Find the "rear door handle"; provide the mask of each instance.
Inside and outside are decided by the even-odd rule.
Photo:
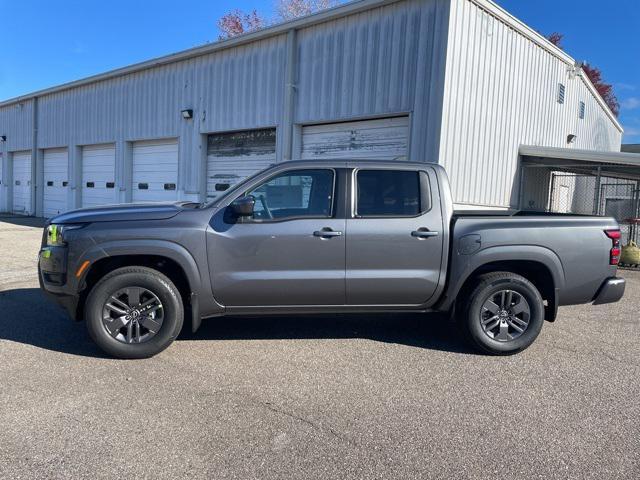
[[[343,232],[341,231],[334,231],[330,228],[326,227],[321,230],[317,231],[314,231],[313,234],[315,237],[326,238],[342,236]]]
[[[439,232],[435,231],[430,231],[427,229],[419,229],[411,232],[411,236],[421,239],[432,237],[435,237],[439,235]]]

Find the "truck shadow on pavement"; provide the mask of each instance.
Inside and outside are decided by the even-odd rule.
[[[20,226],[39,228],[43,228],[46,222],[44,218],[10,214],[4,213],[0,213],[0,222],[13,225]]]
[[[92,342],[81,323],[71,321],[62,308],[49,301],[38,288],[25,288],[0,291],[0,342],[7,341],[31,345],[39,348],[71,354],[85,356],[107,358]]]
[[[221,317],[204,320],[199,330],[194,334],[184,329],[179,339],[190,340],[271,340],[290,339],[294,340],[317,339],[362,339],[434,350],[462,353],[476,354],[477,352],[467,346],[454,323],[441,314],[409,314],[349,314],[286,316]]]
[[[355,315],[331,315],[226,317],[204,320],[200,329],[193,335],[187,325],[178,339],[192,341],[240,340],[366,339],[421,348],[459,353],[475,353],[464,342],[454,325],[441,315],[431,314],[359,314]],[[26,288],[0,291],[0,340],[32,345],[39,348],[76,355],[103,358],[107,358],[91,341],[82,323],[71,321],[62,308],[49,301],[38,288]]]

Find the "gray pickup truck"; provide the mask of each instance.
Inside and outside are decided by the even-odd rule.
[[[209,204],[192,203],[121,205],[76,210],[53,218],[45,228],[39,260],[40,286],[67,310],[72,318],[85,320],[90,336],[108,354],[123,358],[147,358],[167,348],[179,334],[186,319],[195,333],[204,318],[226,315],[306,314],[340,312],[446,312],[456,319],[471,342],[486,353],[507,354],[523,350],[535,340],[545,320],[554,321],[559,306],[592,302],[598,304],[618,301],[624,293],[625,281],[616,277],[620,232],[617,222],[611,218],[501,212],[454,213],[447,175],[442,168],[431,163],[355,161],[292,162],[277,164],[239,183]]]

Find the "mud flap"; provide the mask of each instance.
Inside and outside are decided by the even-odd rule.
[[[200,327],[202,319],[201,319],[199,307],[199,302],[197,294],[191,292],[190,299],[191,320],[192,324],[192,333],[195,333]]]

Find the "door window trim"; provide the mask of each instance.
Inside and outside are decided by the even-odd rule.
[[[332,219],[336,210],[335,206],[337,199],[336,191],[337,179],[337,173],[336,168],[330,167],[309,167],[295,168],[280,171],[268,177],[261,182],[244,191],[233,199],[229,205],[239,198],[246,196],[250,191],[258,188],[275,178],[284,174],[291,172],[314,170],[324,170],[332,172],[332,195],[329,215],[297,216],[291,216],[278,219],[256,219],[245,217],[238,218],[238,223],[245,224],[262,224],[279,223],[297,220],[314,219]]]
[[[415,169],[407,167],[403,168],[399,165],[400,168],[392,167],[360,167],[352,169],[351,184],[351,219],[382,219],[405,218],[417,218],[426,214],[432,210],[433,206],[433,191],[429,174],[426,169]],[[405,171],[414,172],[419,175],[419,184],[420,192],[421,210],[418,214],[412,215],[397,215],[393,214],[383,215],[369,215],[363,216],[358,214],[357,209],[358,188],[357,175],[360,170],[365,171]],[[425,197],[423,190],[423,177],[428,188],[429,200],[427,209],[422,210],[422,204]]]

